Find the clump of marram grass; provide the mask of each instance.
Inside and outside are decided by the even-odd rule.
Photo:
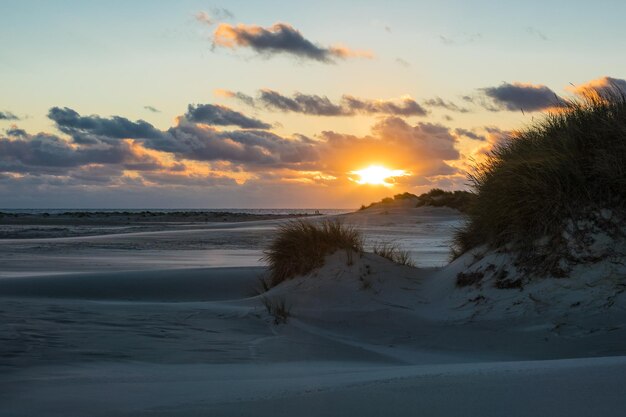
[[[485,162],[479,163],[470,177],[476,196],[469,209],[467,224],[455,234],[455,252],[457,256],[475,247],[485,244],[495,248],[510,248],[519,254],[518,263],[546,272],[551,270],[567,252],[563,234],[565,222],[574,222],[600,216],[593,214],[609,210],[614,213],[623,213],[626,208],[626,98],[620,93],[608,94],[562,103],[559,110],[549,113],[529,128],[515,133],[491,152]]]
[[[290,311],[291,309],[287,302],[285,298],[271,299],[262,296],[261,300],[266,309],[267,313],[274,318],[274,324],[285,324],[288,320],[291,315]]]
[[[263,259],[268,264],[269,272],[269,287],[273,287],[284,281],[310,272],[322,266],[325,257],[339,250],[345,250],[349,255],[355,252],[360,254],[363,250],[363,241],[361,233],[353,227],[345,225],[337,220],[327,220],[319,222],[312,222],[301,220],[294,220],[280,226],[276,236],[265,253]]]
[[[409,252],[401,249],[395,244],[387,242],[378,242],[373,247],[373,253],[377,255],[387,259],[395,263],[402,265],[414,267],[415,265],[413,261],[410,257]]]

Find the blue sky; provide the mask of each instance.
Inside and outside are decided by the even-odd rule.
[[[539,101],[551,96],[571,97],[573,93],[565,89],[609,76],[619,81],[625,76],[626,56],[621,54],[626,28],[622,23],[626,4],[617,1],[589,2],[386,1],[330,2],[231,1],[227,2],[185,1],[21,1],[0,1],[0,36],[4,46],[0,51],[0,111],[16,117],[0,120],[0,140],[5,140],[5,156],[0,155],[0,196],[6,206],[100,205],[242,207],[299,206],[354,207],[373,198],[400,191],[419,192],[433,186],[462,188],[467,161],[512,129],[522,128],[550,106],[515,100],[529,88]],[[71,150],[92,145],[81,143],[47,115],[52,107],[68,107],[82,116],[121,117],[133,122],[141,119],[163,132],[179,126],[189,104],[219,105],[273,125],[271,131],[291,146],[294,135],[303,135],[316,142],[311,146],[319,161],[262,162],[172,151],[138,137],[116,138],[134,143],[134,157],[145,151],[161,165],[151,170],[133,170],[133,163],[90,161],[52,170],[32,161],[9,154],[11,149],[31,149],[39,131],[59,138]],[[218,25],[255,25],[268,30],[277,22],[286,23],[320,48],[335,45],[372,53],[374,58],[348,58],[325,63],[282,52],[258,50],[248,45],[211,47]],[[345,94],[367,101],[410,99],[426,109],[427,115],[402,114],[403,128],[384,120],[399,114],[355,111],[348,116],[325,116],[281,109],[259,102],[254,106],[214,93],[218,88],[255,97],[265,88],[292,98],[296,92],[324,97],[337,104]],[[361,161],[349,156],[353,170],[374,162],[412,173],[399,179],[393,189],[358,184],[349,177],[350,167],[326,162],[341,153],[323,132],[394,142],[410,130],[414,143],[401,142],[398,152],[415,151],[415,164],[393,165],[399,159],[390,154],[384,161],[368,157],[365,142],[353,142]],[[448,128],[455,153],[433,154],[415,144],[428,141],[426,124]],[[101,170],[117,180],[81,182],[84,172]],[[469,110],[461,112],[424,104],[435,97]],[[203,10],[216,21],[210,26],[194,17]],[[30,136],[13,137],[6,132],[17,127]],[[457,133],[459,129],[483,138],[479,141]],[[101,136],[99,146],[119,146]],[[216,186],[216,178],[233,180]],[[492,90],[506,85],[527,87]]]

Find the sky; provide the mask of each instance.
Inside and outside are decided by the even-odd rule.
[[[401,192],[421,193],[435,187],[452,190],[468,188],[467,172],[496,145],[567,100],[612,86],[626,89],[626,55],[619,53],[626,39],[626,3],[615,1],[384,1],[326,1],[304,2],[272,1],[64,1],[0,0],[0,199],[0,208],[352,208]],[[361,171],[375,165],[389,176],[368,181]]]

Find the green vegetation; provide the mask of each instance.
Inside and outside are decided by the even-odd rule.
[[[560,111],[547,114],[532,126],[515,134],[492,151],[485,162],[478,164],[470,177],[474,187],[475,199],[468,211],[468,222],[456,235],[456,255],[483,244],[496,248],[508,247],[521,255],[517,262],[528,265],[533,264],[544,269],[552,267],[565,252],[566,240],[563,236],[566,222],[591,221],[597,223],[607,223],[601,213],[619,213],[621,220],[626,206],[626,98],[620,94],[613,94],[609,97],[589,97],[584,100],[566,103]],[[619,219],[603,227],[616,229]]]
[[[273,287],[284,281],[299,275],[304,275],[322,266],[325,257],[339,250],[346,250],[350,255],[353,251],[359,253],[363,251],[363,240],[359,231],[336,220],[327,220],[317,223],[300,220],[295,220],[282,225],[279,229],[277,235],[266,251],[263,259],[267,262],[269,269],[269,287]]]

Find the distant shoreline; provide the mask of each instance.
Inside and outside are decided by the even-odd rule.
[[[203,210],[178,210],[174,209],[142,210],[68,210],[57,209],[53,210],[26,210],[0,211],[0,239],[19,239],[71,237],[167,230],[174,228],[183,228],[220,223],[234,223],[272,220],[340,214],[347,212],[342,210],[266,209],[253,209],[233,211],[207,209]]]
[[[317,210],[322,214],[340,214],[357,211],[357,207],[344,209],[338,208],[125,208],[120,208],[0,208],[0,214],[41,214],[46,213],[50,214],[69,213],[113,213],[117,212],[124,213],[139,213],[143,212],[166,213],[174,213],[178,212],[189,213],[232,213],[255,214],[274,214],[278,215],[299,214],[314,214]]]

